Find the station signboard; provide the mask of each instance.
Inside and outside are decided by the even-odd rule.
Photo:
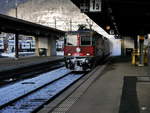
[[[81,12],[85,13],[88,12],[101,12],[101,2],[102,4],[101,0],[89,0],[81,2],[79,7],[80,7]]]
[[[101,0],[90,0],[90,7],[89,12],[101,12]]]

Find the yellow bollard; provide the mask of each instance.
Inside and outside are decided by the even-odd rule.
[[[135,55],[136,54],[132,53],[132,64],[135,64]]]
[[[134,49],[132,53],[132,62],[131,62],[134,66],[135,64],[138,65],[139,63],[139,57],[138,59],[139,55],[140,55],[138,50],[136,49]]]
[[[136,64],[136,55],[135,57],[136,53],[136,50],[134,49],[132,53],[132,62],[131,62],[133,65]]]
[[[139,49],[136,49],[135,56],[136,54],[136,65],[139,65],[139,58],[140,54]]]
[[[148,64],[148,59],[145,55],[144,58],[144,64]]]
[[[148,58],[147,51],[147,47],[144,52],[144,64],[148,64]]]

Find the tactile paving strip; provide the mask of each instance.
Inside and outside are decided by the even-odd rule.
[[[98,69],[93,75],[95,76],[92,76],[85,81],[77,90],[73,93],[64,101],[54,109],[51,113],[66,113],[72,106],[72,105],[76,103],[79,99],[89,87],[92,83],[100,74],[104,69],[106,66],[106,65],[101,66],[103,67],[99,67],[99,71]]]

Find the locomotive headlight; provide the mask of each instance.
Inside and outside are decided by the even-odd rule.
[[[80,52],[81,50],[81,48],[77,47],[76,50],[76,52]]]
[[[88,56],[91,54],[89,53],[85,54]]]
[[[68,56],[71,56],[71,53],[68,53]]]

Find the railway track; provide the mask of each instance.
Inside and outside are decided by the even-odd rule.
[[[80,78],[85,74],[75,74],[71,72],[71,71],[64,68],[61,68],[50,72],[48,72],[46,73],[31,79],[24,80],[9,86],[1,88],[0,91],[0,113],[32,113],[38,110],[39,109],[51,100],[53,99],[63,91]]]

